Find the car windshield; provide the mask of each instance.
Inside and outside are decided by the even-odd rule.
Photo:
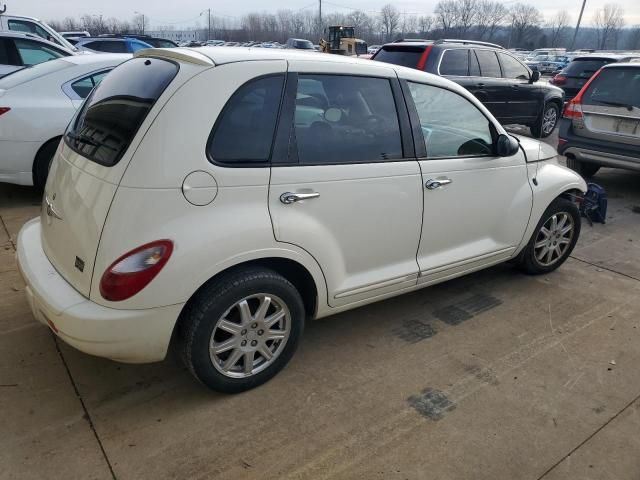
[[[599,59],[575,59],[565,68],[564,72],[566,75],[587,78],[592,75],[604,65],[615,62],[614,59],[597,58]]]
[[[298,49],[314,49],[313,45],[310,41],[306,40],[297,40],[293,43],[295,43],[295,47]]]
[[[6,90],[44,76],[72,66],[72,64],[62,59],[48,61],[27,67],[8,74],[0,79],[0,89]]]

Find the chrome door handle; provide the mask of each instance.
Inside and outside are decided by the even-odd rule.
[[[452,183],[452,180],[448,178],[443,178],[445,179],[437,179],[439,180],[430,179],[425,183],[425,187],[428,189],[433,190],[439,188],[439,187],[448,185]]]
[[[308,199],[319,198],[320,194],[316,192],[306,193],[298,193],[286,192],[280,195],[280,201],[284,204],[289,204]]]

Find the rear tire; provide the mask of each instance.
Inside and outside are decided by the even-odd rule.
[[[581,219],[578,207],[572,202],[564,198],[556,198],[545,211],[537,225],[528,244],[516,259],[519,266],[525,273],[534,275],[548,273],[556,269],[565,262],[574,248],[580,233]]]
[[[38,152],[34,160],[33,171],[33,183],[35,188],[40,191],[44,191],[48,175],[52,161],[60,141],[60,138],[56,138],[48,141]]]
[[[588,178],[594,176],[598,172],[601,167],[595,164],[582,162],[572,157],[567,157],[566,160],[567,167],[575,171],[583,177]]]
[[[294,354],[304,329],[305,311],[301,296],[293,284],[276,272],[265,268],[247,267],[224,274],[203,287],[189,303],[181,315],[178,333],[178,346],[185,365],[198,380],[213,390],[226,393],[238,393],[258,386],[266,382],[282,370]]]
[[[529,127],[533,138],[545,138],[552,134],[558,123],[560,111],[560,107],[554,102],[550,102],[545,105],[542,114],[537,118],[535,123]]]

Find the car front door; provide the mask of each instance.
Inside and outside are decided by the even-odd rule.
[[[502,69],[504,81],[508,84],[508,88],[506,92],[507,98],[507,110],[505,123],[513,122],[514,123],[522,122],[527,123],[536,119],[540,114],[544,105],[543,93],[538,85],[530,82],[531,74],[528,68],[515,58],[507,53],[497,52]]]
[[[414,132],[422,131],[422,135],[416,135],[421,143],[416,146],[422,173],[424,192],[423,225],[417,259],[420,270],[420,282],[430,282],[500,262],[510,258],[521,242],[528,223],[532,205],[532,191],[528,181],[525,158],[521,151],[510,157],[499,157],[494,154],[496,128],[483,112],[462,94],[444,88],[411,81],[404,84],[405,96],[409,100],[412,124],[420,126]]]
[[[470,49],[470,82],[464,86],[476,96],[499,121],[508,116],[507,97],[508,82],[503,79],[497,57],[493,50],[483,49]]]
[[[422,195],[420,170],[413,149],[407,113],[394,69],[369,65],[326,64],[319,75],[317,62],[296,61],[290,62],[286,96],[277,137],[285,140],[282,150],[277,139],[274,151],[270,184],[269,207],[275,236],[278,241],[297,245],[307,251],[317,260],[326,278],[329,306],[340,306],[365,301],[416,285],[418,272],[416,257],[422,219]]]

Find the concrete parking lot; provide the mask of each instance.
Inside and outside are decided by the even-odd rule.
[[[341,478],[388,479],[640,479],[640,219],[640,174],[604,169],[595,177],[609,192],[608,224],[584,225],[580,241],[568,262],[555,273],[537,277],[524,276],[508,264],[309,324],[302,345],[288,367],[268,384],[237,396],[214,394],[195,382],[173,357],[154,365],[125,365],[85,355],[58,341],[47,328],[35,322],[28,308],[14,258],[16,236],[23,222],[38,214],[40,199],[31,189],[0,184],[0,455],[0,478],[128,479],[149,478],[266,479]]]

